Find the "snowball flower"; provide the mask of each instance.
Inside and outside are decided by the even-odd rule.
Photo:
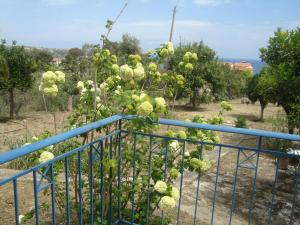
[[[113,73],[116,74],[119,72],[119,66],[117,64],[113,64],[111,68]]]
[[[154,190],[162,194],[166,192],[167,188],[167,184],[163,181],[157,181],[155,185],[154,186]]]
[[[49,87],[44,87],[46,88],[42,89],[42,91],[46,96],[50,96],[53,97],[57,96],[58,90],[58,89],[57,85],[53,84],[53,85]]]
[[[112,63],[117,63],[117,59],[118,60],[116,55],[111,55],[111,59]]]
[[[142,80],[145,76],[145,72],[143,67],[142,66],[138,66],[137,68],[133,70],[134,76],[134,80],[138,81]]]
[[[146,97],[148,96],[144,93],[141,93],[139,98],[141,101],[144,100],[145,96]]]
[[[156,97],[158,98],[155,98],[155,102],[158,109],[164,109],[166,107],[166,103],[164,99],[165,98],[160,97]]]
[[[207,160],[208,159],[203,159],[201,162],[200,170],[203,172],[204,172],[208,171],[211,167],[212,166],[211,161]]]
[[[147,116],[151,113],[153,112],[153,108],[152,104],[148,101],[143,102],[140,106],[139,104],[137,111],[137,114],[143,116]]]
[[[64,73],[60,71],[57,71],[55,72],[56,76],[56,81],[59,83],[64,83],[65,81],[65,74]]]
[[[180,131],[179,131],[177,135],[178,137],[179,138],[186,139],[187,137],[186,133],[184,133],[186,132],[182,130]]]
[[[174,48],[172,42],[167,42],[163,44],[163,48],[160,51],[160,55],[163,57],[168,57],[174,54]]]
[[[123,64],[120,68],[120,72],[121,78],[123,81],[131,81],[129,80],[133,79],[133,69],[131,68],[126,64],[124,66]]]
[[[38,141],[39,139],[35,136],[33,136],[32,139],[34,141]]]
[[[171,192],[171,196],[174,200],[178,200],[180,195],[178,189],[174,187],[173,186]]]
[[[54,158],[54,157],[53,153],[52,153],[48,151],[45,151],[41,153],[39,158],[39,162],[42,163],[46,162]]]
[[[178,141],[176,140],[172,141],[170,144],[170,148],[174,151],[176,151],[180,146]]]
[[[151,62],[152,63],[149,63],[148,67],[149,71],[154,72],[157,70],[157,65],[155,63]]]
[[[96,96],[96,101],[98,104],[101,100],[99,96]]]
[[[109,90],[108,89],[108,84],[105,82],[104,82],[100,84],[100,90],[105,91]]]
[[[178,170],[174,168],[173,167],[170,171],[170,176],[172,179],[176,179],[179,175],[180,174]]]
[[[185,157],[189,157],[190,155],[190,154],[187,150],[184,154]]]
[[[141,98],[137,95],[132,95],[131,98],[136,101],[139,101],[140,99]]]
[[[222,101],[220,105],[221,105],[221,108],[227,111],[231,111],[232,109],[232,107],[230,103],[226,101]]]
[[[82,90],[84,87],[84,82],[80,81],[78,81],[77,86],[78,89]]]
[[[93,85],[94,83],[94,81],[90,80],[88,80],[86,81],[88,85]]]
[[[120,91],[118,90],[116,90],[114,91],[116,95],[119,95],[120,93]]]
[[[186,65],[185,63],[185,68],[186,72],[191,72],[193,69],[193,65],[191,63],[187,63]]]
[[[200,169],[201,165],[201,160],[196,158],[192,158],[190,161],[190,166],[195,169]]]
[[[47,85],[45,86],[50,86],[54,84],[55,84],[57,77],[57,76],[54,72],[50,71],[48,71],[42,74],[42,80],[43,84]]]
[[[19,215],[18,220],[19,224],[21,224],[25,216],[23,215]]]
[[[167,196],[163,196],[165,197],[162,197],[159,203],[159,207],[163,210],[165,211],[169,211],[174,208],[176,204],[175,200],[171,197]]]
[[[32,144],[29,142],[26,142],[26,143],[22,145],[24,146]]]

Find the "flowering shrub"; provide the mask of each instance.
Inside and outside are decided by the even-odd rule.
[[[166,69],[163,66],[174,53],[173,43],[167,42],[157,49],[148,53],[152,56],[144,64],[140,55],[129,55],[126,64],[118,65],[118,58],[107,49],[95,48],[93,55],[93,65],[96,69],[97,73],[94,80],[82,80],[77,83],[77,87],[80,94],[79,102],[69,119],[70,127],[73,128],[117,114],[138,115],[131,121],[121,125],[130,132],[122,137],[122,169],[119,173],[123,180],[120,185],[121,191],[121,209],[122,217],[129,219],[131,215],[128,211],[129,206],[134,208],[136,215],[135,222],[139,224],[145,224],[149,189],[149,213],[150,219],[155,225],[155,211],[161,209],[168,212],[174,209],[180,197],[178,189],[174,187],[175,181],[183,173],[183,169],[203,173],[209,171],[212,165],[210,161],[201,157],[201,149],[197,147],[191,151],[187,149],[182,160],[183,139],[189,139],[203,141],[203,150],[213,150],[215,145],[220,141],[218,137],[214,132],[189,128],[176,132],[169,130],[164,134],[174,140],[163,140],[158,143],[159,151],[155,152],[151,159],[152,166],[150,176],[147,176],[148,172],[149,142],[143,138],[136,137],[130,133],[132,131],[136,131],[148,133],[154,133],[159,128],[155,124],[160,116],[168,113],[168,105],[166,99],[176,100],[177,90],[184,87],[186,81],[182,75]],[[103,144],[104,157],[101,161],[103,166],[103,185],[112,184],[112,192],[117,194],[117,159],[109,157],[109,144],[106,139]],[[64,83],[65,75],[59,71],[55,72],[47,71],[43,76],[40,88],[41,92],[50,97],[55,97],[58,92],[59,84]],[[78,162],[70,158],[70,179],[75,182],[70,184],[75,191],[75,196],[70,199],[73,205],[78,206]],[[195,53],[187,52],[181,62],[182,74],[190,73],[197,58]],[[85,143],[94,139],[94,133],[79,136],[76,142],[71,142],[62,150],[58,150],[57,154]],[[54,158],[54,151],[50,149],[44,149],[34,157],[40,163],[44,163]],[[191,122],[208,123],[214,123],[218,124],[222,122],[221,112],[216,120],[206,119],[200,116],[195,116]],[[89,176],[88,167],[89,159],[87,155],[82,154],[82,170],[85,177]],[[57,204],[60,209],[65,207],[64,190],[58,190]],[[109,189],[104,187],[104,211],[108,212]],[[108,126],[96,131],[108,134],[115,126]],[[96,197],[101,191],[98,179],[93,190]],[[87,182],[83,182],[82,195],[89,193],[89,187]],[[55,168],[55,176],[65,168],[57,162]],[[162,92],[146,92],[154,85],[161,88]],[[221,103],[222,110],[226,111],[230,110],[229,104]],[[134,164],[136,168],[135,180],[130,174]],[[89,205],[89,198],[82,198],[83,206]],[[95,215],[96,221],[100,221],[100,212],[96,210]],[[170,217],[166,216],[163,221],[167,224],[171,222]],[[100,177],[99,171],[95,169],[94,177]],[[94,205],[99,206],[101,200],[95,199]],[[119,141],[113,136],[112,141],[114,145]],[[133,146],[136,146],[134,154]],[[134,202],[130,202],[134,196]],[[105,221],[106,225],[111,221]],[[182,161],[184,166],[182,170]]]

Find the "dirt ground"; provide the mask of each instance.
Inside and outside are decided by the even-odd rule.
[[[39,134],[47,130],[54,133],[53,114],[45,112],[30,112],[32,113],[27,113],[20,118],[14,120],[0,119],[0,152],[6,151],[19,144],[25,143],[26,139]],[[269,119],[273,117],[280,111],[282,114],[282,109],[272,104],[269,105],[265,110],[265,122],[259,122],[258,118],[260,111],[260,107],[258,103],[254,104],[241,104],[239,99],[230,101],[233,107],[233,110],[224,114],[225,122],[226,125],[233,125],[236,119],[241,116],[246,118],[249,128],[269,130],[272,130],[272,125]],[[175,106],[174,112],[170,112],[170,118],[175,118],[179,120],[183,120],[191,118],[195,115],[202,115],[208,118],[217,115],[220,108],[219,104],[213,103],[209,104],[202,104],[196,111],[184,105],[179,105]],[[67,119],[70,114],[69,112],[61,112],[56,114],[57,128],[57,132],[64,131],[66,130],[66,126],[68,122]]]

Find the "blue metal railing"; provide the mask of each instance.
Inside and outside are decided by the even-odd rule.
[[[179,188],[179,197],[177,211],[172,217],[172,222],[176,224],[233,224],[276,224],[275,219],[279,216],[278,205],[289,204],[288,213],[284,221],[280,219],[280,224],[299,224],[300,220],[298,188],[300,169],[299,159],[300,155],[295,155],[270,149],[263,148],[263,141],[267,139],[281,139],[300,143],[300,136],[287,134],[214,125],[193,123],[167,119],[159,119],[158,124],[177,127],[191,128],[226,133],[250,136],[257,139],[256,147],[250,147],[232,144],[216,143],[180,138],[123,129],[123,124],[135,118],[135,116],[125,116],[117,115],[92,123],[4,153],[0,153],[0,165],[9,163],[27,156],[51,145],[56,145],[98,129],[110,126],[105,133],[91,141],[61,153],[51,160],[31,167],[18,172],[12,176],[4,177],[0,182],[0,188],[12,183],[13,205],[12,210],[15,217],[15,224],[19,224],[20,210],[19,206],[20,186],[20,178],[32,173],[35,224],[42,224],[41,211],[41,203],[46,200],[41,198],[39,192],[47,190],[51,193],[51,224],[159,224],[152,221],[150,201],[151,175],[153,168],[152,161],[154,156],[159,153],[164,155],[162,180],[167,181],[168,168],[167,166],[170,162],[168,145],[160,145],[168,141],[178,141],[183,144],[179,148],[180,168],[180,176],[177,181]],[[188,213],[192,220],[185,222],[187,215],[182,203],[187,194],[185,181],[191,174],[185,170],[185,154],[188,144],[199,147],[199,159],[203,159],[205,154],[204,147],[210,145],[215,146],[211,156],[216,159],[209,175],[197,173],[195,179],[195,193],[194,202],[189,202],[189,207],[194,206]],[[134,192],[122,193],[122,185],[125,181],[135,189],[140,166],[136,162],[140,156],[138,139],[148,139],[146,158],[147,170],[143,176],[147,176],[145,211],[146,215],[139,215]],[[264,197],[265,211],[261,215],[256,205],[257,200],[258,182],[263,183],[259,178],[260,168],[259,163],[267,162],[270,158],[276,161],[268,164],[268,171],[274,169],[273,178],[269,178],[272,189],[264,190],[270,199]],[[225,176],[222,172],[224,153],[232,152],[234,156],[232,172],[233,178],[230,196],[219,201],[220,195],[220,186]],[[251,184],[247,190],[247,198],[243,211],[237,207],[239,200],[240,175],[241,171],[253,171],[250,177]],[[201,183],[205,176],[210,176],[212,196],[209,200],[210,213],[201,213],[203,206],[201,200],[208,197],[202,194]],[[280,167],[280,161],[283,157],[295,160],[296,166],[292,173],[283,176]],[[281,199],[279,181],[283,179],[293,180],[289,184],[289,198]],[[225,204],[225,209],[229,209],[227,219],[223,218],[222,222],[215,216],[220,204]],[[127,147],[129,136],[133,142],[132,161],[128,161],[128,152],[123,152],[123,148]],[[122,200],[127,193],[131,204],[122,205]],[[123,171],[124,161],[132,167],[131,171]],[[131,180],[124,180],[120,173],[130,174]],[[164,223],[165,211],[158,214],[161,219],[160,225]],[[64,176],[59,181],[56,177],[56,169]],[[64,202],[58,202],[57,194],[64,196]],[[74,183],[75,190],[70,190],[70,182]],[[59,204],[64,206],[58,212],[57,208]],[[62,168],[56,168],[59,162]],[[6,195],[1,189],[0,195]],[[108,172],[103,171],[107,168],[108,163]],[[70,179],[70,174],[74,175]]]

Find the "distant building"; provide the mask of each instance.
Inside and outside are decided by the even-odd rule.
[[[242,71],[247,71],[251,73],[254,73],[254,69],[251,63],[245,62],[247,61],[243,61],[239,62],[227,62],[227,63],[230,67],[231,68],[235,70]]]
[[[57,66],[61,64],[62,58],[58,57],[54,57],[52,60],[52,64],[56,65]]]

